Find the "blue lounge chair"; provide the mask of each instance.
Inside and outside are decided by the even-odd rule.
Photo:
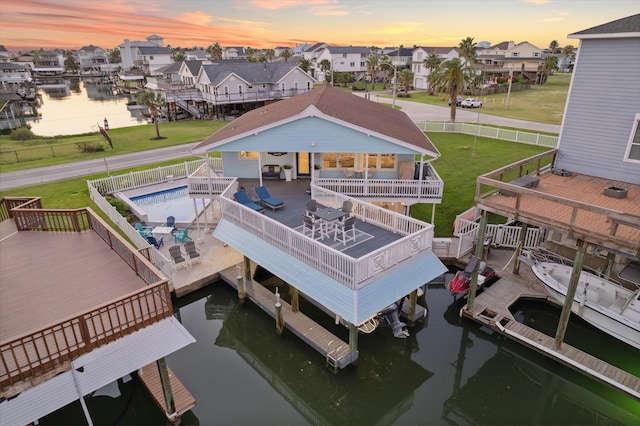
[[[146,238],[152,235],[152,230],[153,228],[149,226],[144,226],[140,223],[138,222],[134,225],[139,234],[144,238]]]
[[[147,239],[148,243],[154,246],[158,249],[163,245],[163,237],[156,239],[156,238],[152,236],[148,236]]]
[[[188,236],[188,233],[189,229],[187,228],[182,229],[178,228],[173,234],[175,243],[181,242],[183,243],[187,241],[187,240],[191,240],[191,237]]]
[[[254,210],[257,212],[263,213],[265,209],[261,206],[251,201],[247,195],[245,191],[239,191],[234,194],[235,199],[241,204]]]
[[[281,208],[284,208],[285,204],[280,200],[271,196],[265,186],[260,186],[255,189],[256,193],[260,200],[260,204],[265,207],[271,208],[274,211]]]

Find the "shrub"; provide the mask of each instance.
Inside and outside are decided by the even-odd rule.
[[[129,207],[123,200],[116,198],[110,198],[108,201],[118,212],[120,214],[124,217],[128,216],[130,212]]]
[[[29,128],[25,127],[21,127],[12,131],[11,132],[9,137],[13,140],[28,140],[34,138],[35,136],[31,130]]]
[[[84,153],[88,153],[99,152],[105,151],[105,148],[99,143],[90,143],[84,142],[82,143],[78,143],[77,146],[80,151]]]

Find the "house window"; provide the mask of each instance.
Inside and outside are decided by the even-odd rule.
[[[625,161],[629,161],[636,162],[640,163],[640,113],[635,115],[634,122],[628,145],[624,159]]]
[[[350,66],[351,68],[355,67],[355,62],[350,62]]]
[[[395,169],[396,159],[396,155],[394,154],[380,154],[380,164],[379,168],[384,169]]]
[[[423,54],[422,52],[418,52],[417,54],[417,58],[415,58],[419,61],[421,61],[422,60]]]
[[[540,56],[540,52],[534,52],[533,56],[535,57],[539,57]]]
[[[239,159],[243,160],[252,159],[250,160],[257,159],[259,155],[259,153],[257,152],[241,151],[239,154]]]
[[[512,52],[512,57],[517,57],[519,56],[519,52]]]
[[[281,85],[281,89],[284,93],[285,89],[285,84],[283,81]]]
[[[347,54],[345,53],[343,53],[342,56],[343,58],[347,58]]]
[[[307,81],[307,90],[311,90],[311,82]]]
[[[324,153],[322,160],[323,168],[327,169],[332,168],[352,168],[356,166],[356,155],[353,153]]]
[[[238,85],[238,92],[241,96],[243,92],[242,85]]]
[[[225,96],[228,96],[229,94],[229,90],[228,86],[225,85],[224,88],[224,92]]]
[[[294,83],[294,88],[297,92],[298,88],[298,83],[296,80]]]

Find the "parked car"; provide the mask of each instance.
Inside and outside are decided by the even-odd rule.
[[[482,107],[482,103],[480,100],[473,98],[467,98],[462,101],[460,105],[463,108],[478,108]]]
[[[463,97],[459,96],[457,97],[456,98],[456,106],[461,106],[461,102],[465,99]],[[450,107],[451,105],[451,99],[449,99],[448,104]]]

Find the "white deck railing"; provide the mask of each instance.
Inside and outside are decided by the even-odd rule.
[[[175,179],[179,179],[186,178],[197,170],[203,165],[205,160],[195,160],[173,165],[165,166],[134,172],[88,181],[89,185],[94,187],[102,194],[108,194],[171,181]],[[222,158],[209,158],[209,163],[212,170],[222,170]]]
[[[443,191],[443,181],[434,179],[419,180],[379,179],[355,179],[333,178],[319,178],[314,181],[320,187],[354,197],[374,197],[397,198],[414,198],[418,200],[428,200],[441,199]]]
[[[359,219],[396,233],[404,235],[401,239],[357,259],[325,245],[270,218],[236,202],[232,197],[239,187],[235,180],[220,196],[222,218],[240,227],[282,251],[305,263],[324,274],[354,290],[364,287],[377,275],[389,270],[402,262],[431,250],[433,237],[433,225],[425,223],[367,203],[312,185],[312,196],[321,204],[338,206],[348,199],[354,203],[354,215]]]
[[[499,224],[487,224],[485,235],[492,235],[491,246],[496,247],[501,247],[516,248],[521,240],[522,227]],[[478,234],[479,226],[477,222],[460,217],[456,217],[454,235],[460,238],[457,257],[461,257],[470,252],[476,242]],[[544,235],[542,229],[536,228],[528,227],[523,243],[523,248],[530,249],[537,247],[541,241]]]

